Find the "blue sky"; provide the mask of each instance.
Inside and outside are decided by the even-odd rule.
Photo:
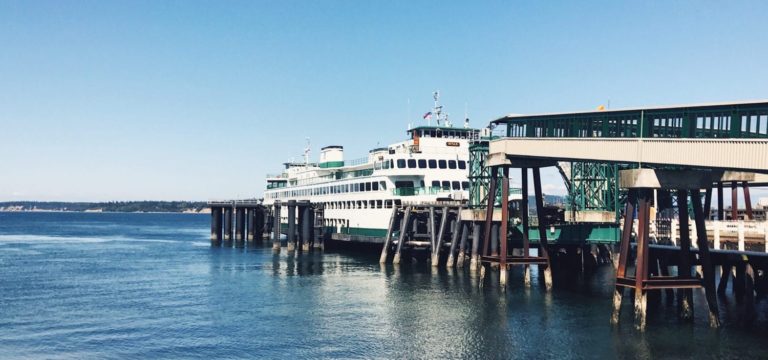
[[[416,123],[431,106],[431,91],[441,90],[443,104],[456,121],[462,118],[466,104],[473,125],[479,126],[502,114],[586,110],[609,102],[612,108],[768,98],[768,21],[768,2],[677,1],[673,2],[606,2],[294,1],[0,1],[0,200],[71,200],[204,199],[260,196],[265,174],[280,171],[281,163],[301,156],[306,137],[311,137],[314,157],[324,144],[344,144],[348,159],[365,155],[371,147],[402,140],[408,122]],[[558,177],[549,172],[545,189],[552,194],[564,191]]]

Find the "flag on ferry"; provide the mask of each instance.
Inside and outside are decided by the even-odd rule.
[[[432,112],[430,112],[432,111],[428,112],[423,115],[423,119],[426,119],[431,117],[432,116]]]

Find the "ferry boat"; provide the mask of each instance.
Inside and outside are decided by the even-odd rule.
[[[345,241],[378,242],[385,237],[393,207],[406,203],[425,203],[448,200],[465,201],[469,196],[469,143],[479,138],[481,130],[470,128],[466,118],[463,127],[454,127],[439,103],[439,92],[434,92],[434,109],[423,116],[429,123],[425,126],[409,127],[405,141],[370,150],[367,157],[350,161],[345,159],[343,146],[337,145],[326,146],[321,149],[318,163],[309,162],[309,146],[305,151],[304,162],[287,162],[281,174],[267,176],[264,194],[264,204],[269,206],[278,201],[284,203],[290,200],[305,201],[323,205],[325,226],[332,229],[332,239]],[[433,116],[437,125],[430,124]]]

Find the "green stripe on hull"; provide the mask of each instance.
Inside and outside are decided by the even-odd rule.
[[[344,227],[340,230],[342,234],[353,235],[365,236],[376,237],[385,237],[387,233],[387,229],[372,228],[352,227],[348,228]]]

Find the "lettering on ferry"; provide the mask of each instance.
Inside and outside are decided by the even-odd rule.
[[[458,142],[446,142],[446,145],[452,147],[459,147],[460,145],[460,143]]]

